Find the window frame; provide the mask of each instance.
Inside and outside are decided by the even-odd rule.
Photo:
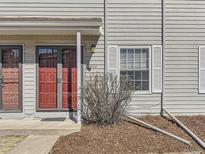
[[[120,52],[119,55],[119,77],[120,79],[121,64],[121,55],[120,55],[121,53],[121,49],[125,48],[127,49],[131,48],[138,49],[147,49],[148,47],[149,51],[148,54],[149,52],[149,90],[143,90],[145,91],[141,90],[140,91],[136,90],[135,89],[134,94],[140,94],[138,95],[145,94],[151,94],[152,92],[152,54],[151,50],[152,52],[152,47],[150,46],[119,46],[119,50],[118,51]]]

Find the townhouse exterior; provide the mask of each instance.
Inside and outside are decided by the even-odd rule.
[[[130,88],[135,91],[128,109],[128,113],[133,115],[140,114],[159,114],[162,103],[164,107],[174,114],[187,114],[191,115],[196,114],[205,114],[205,1],[196,0],[85,0],[0,0],[0,87],[0,117],[7,118],[32,117],[57,117],[68,116],[70,112],[76,112],[80,114],[80,86],[85,83],[88,76],[97,72],[104,73],[109,72],[121,76],[128,75]]]

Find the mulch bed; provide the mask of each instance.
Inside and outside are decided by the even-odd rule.
[[[192,142],[192,146],[189,146],[176,140],[146,128],[124,121],[119,124],[113,126],[105,127],[101,127],[94,125],[86,125],[82,126],[81,132],[73,134],[68,136],[60,137],[59,139],[49,154],[89,154],[123,154],[132,153],[130,154],[139,153],[154,153],[177,152],[184,152],[203,151],[188,135],[173,122],[169,120],[163,118],[159,116],[146,116],[139,118],[142,120],[165,130],[166,130]],[[183,116],[177,118],[182,121],[182,122],[202,139],[205,141],[205,116]]]

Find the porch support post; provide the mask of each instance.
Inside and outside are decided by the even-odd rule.
[[[77,32],[77,123],[80,124],[81,124],[81,32]]]

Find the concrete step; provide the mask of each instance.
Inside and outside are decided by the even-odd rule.
[[[25,136],[30,135],[52,135],[56,136],[54,135],[64,136],[69,135],[73,133],[78,132],[81,130],[79,129],[65,129],[67,130],[63,129],[54,130],[46,129],[48,130],[42,129],[44,130],[38,129],[28,129],[14,130],[10,130],[12,129],[8,130],[7,129],[5,130],[0,130],[0,136],[16,135],[21,135]]]
[[[60,121],[42,121],[39,119],[35,119],[33,120],[0,120],[0,136],[11,135],[55,135],[62,136],[71,134],[80,131],[81,126],[70,120]]]

